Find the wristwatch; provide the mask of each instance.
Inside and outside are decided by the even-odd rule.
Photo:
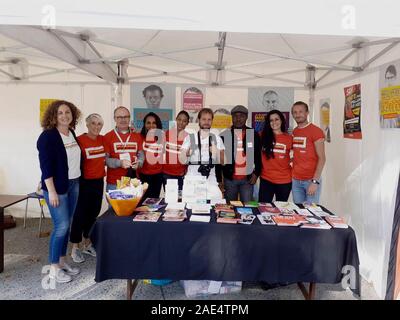
[[[314,184],[315,184],[319,185],[320,183],[318,180],[314,179],[313,179],[310,181]]]

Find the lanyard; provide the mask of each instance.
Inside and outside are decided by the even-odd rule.
[[[123,146],[123,149],[125,149],[128,142],[129,142],[131,136],[130,133],[126,141],[124,142],[123,143],[122,139],[116,129],[114,129],[114,131],[119,140]]]

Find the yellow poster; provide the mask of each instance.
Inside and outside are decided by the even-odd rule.
[[[400,128],[400,86],[389,86],[391,87],[382,88],[380,92],[380,112],[381,122],[384,128]]]
[[[40,99],[40,121],[41,123],[44,114],[47,109],[48,106],[53,102],[57,100],[58,99]]]
[[[214,117],[212,125],[212,128],[221,129],[230,128],[232,125],[232,116],[230,115],[222,115],[218,114],[214,116]]]

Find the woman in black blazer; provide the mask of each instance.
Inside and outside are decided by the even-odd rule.
[[[81,174],[81,150],[77,141],[74,130],[81,114],[78,108],[70,102],[59,100],[55,100],[48,108],[45,113],[41,123],[43,130],[37,141],[37,148],[39,152],[39,158],[42,175],[41,177],[44,196],[48,206],[53,223],[53,231],[50,238],[49,261],[51,265],[49,277],[58,282],[68,282],[72,280],[71,275],[79,274],[80,270],[69,265],[65,261],[69,236],[70,227],[72,219],[77,203],[79,191],[79,178]]]

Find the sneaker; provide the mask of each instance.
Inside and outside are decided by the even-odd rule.
[[[51,267],[50,270],[49,275],[50,279],[54,279],[56,282],[61,283],[66,283],[71,281],[72,279],[72,277],[70,275],[66,274],[64,270],[56,267]]]
[[[64,263],[64,265],[60,268],[65,271],[67,275],[76,275],[80,273],[80,269],[76,267],[72,267],[66,263]]]
[[[85,261],[85,259],[83,255],[82,256],[82,251],[78,248],[72,248],[71,256],[73,261],[76,263],[81,263]]]
[[[82,253],[84,253],[88,255],[90,255],[94,257],[96,257],[96,252],[93,246],[90,244],[89,246],[85,247],[82,251]]]

